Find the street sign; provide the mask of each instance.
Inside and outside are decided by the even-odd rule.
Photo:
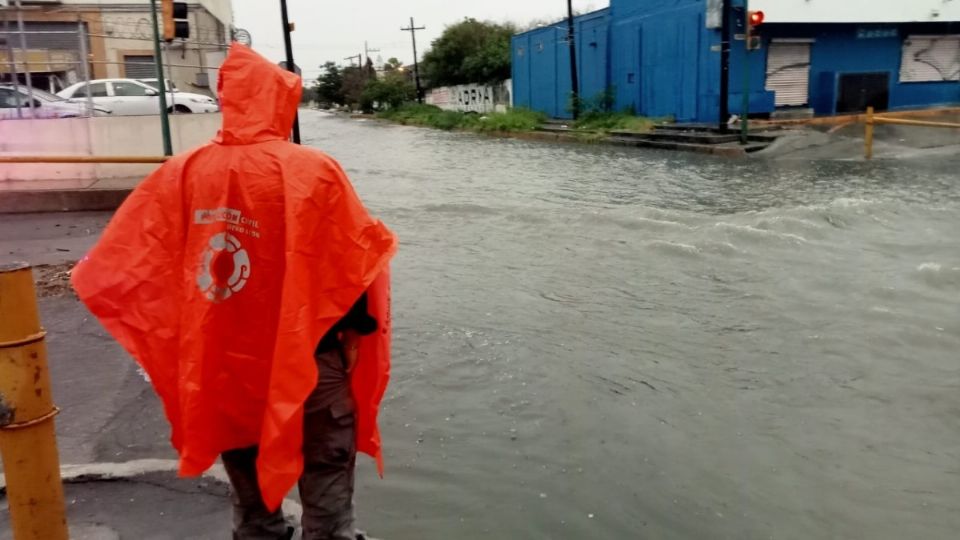
[[[286,61],[282,61],[278,64],[283,70],[288,70],[288,66]],[[302,76],[302,72],[300,67],[296,65],[294,65],[294,72],[298,75]]]
[[[249,47],[252,46],[252,36],[248,30],[240,28],[234,29],[234,40],[241,44]]]

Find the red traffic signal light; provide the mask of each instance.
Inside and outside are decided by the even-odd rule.
[[[764,21],[765,15],[763,11],[750,11],[748,15],[748,22],[750,26],[757,26],[761,25]]]

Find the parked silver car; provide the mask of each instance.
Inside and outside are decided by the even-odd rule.
[[[93,116],[106,116],[112,113],[111,109],[94,104],[92,112],[87,101],[69,100],[36,88],[31,91],[24,85],[0,84],[0,119],[35,118],[39,119],[50,118],[69,118]],[[33,108],[29,105],[31,92],[33,97]],[[17,108],[19,102],[19,114]]]

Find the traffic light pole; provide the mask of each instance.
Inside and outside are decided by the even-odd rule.
[[[166,88],[160,42],[160,33],[157,10],[156,0],[150,0],[151,8],[151,14],[154,37],[154,54],[158,77],[161,127],[163,140],[164,155],[168,156],[172,156],[173,152],[170,127],[167,107],[166,94]]]
[[[296,73],[296,66],[294,62],[291,35],[291,25],[288,17],[287,0],[281,0],[281,11],[286,58],[286,66],[288,71]],[[292,141],[296,144],[301,144],[301,138],[299,120],[299,115],[297,114],[294,119],[292,135]]]
[[[719,114],[719,129],[722,133],[727,131],[730,117],[729,106],[730,74],[730,60],[732,39],[731,32],[731,8],[732,0],[723,0],[721,10],[722,14],[721,39],[721,70]]]

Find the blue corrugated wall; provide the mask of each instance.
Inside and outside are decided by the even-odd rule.
[[[567,26],[564,20],[553,25],[536,29],[514,36],[512,41],[514,105],[540,111],[554,118],[572,118],[570,107],[571,91],[569,49],[566,42]],[[607,86],[609,52],[608,47],[609,10],[605,9],[575,18],[578,67],[581,94],[586,100],[601,94]]]

